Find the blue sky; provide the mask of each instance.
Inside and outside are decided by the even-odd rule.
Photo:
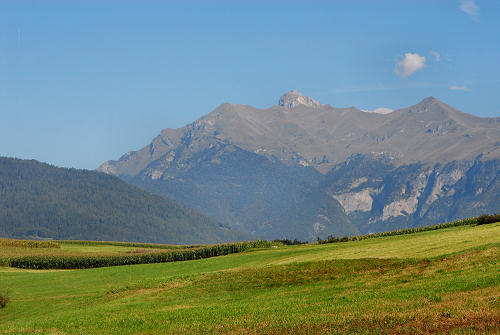
[[[385,107],[396,109],[417,103],[426,96],[433,96],[465,112],[486,117],[500,117],[500,1],[471,0],[409,1],[161,1],[49,1],[4,1],[0,1],[0,155],[36,159],[60,166],[92,169],[108,159],[116,159],[129,150],[136,150],[145,145],[164,128],[177,128],[193,121],[226,101],[264,108],[275,104],[282,93],[295,89],[322,102],[338,107],[355,106],[362,109]]]

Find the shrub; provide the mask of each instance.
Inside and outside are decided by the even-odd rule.
[[[316,241],[320,244],[332,243],[343,242],[347,242],[357,238],[355,237],[350,237],[346,236],[342,237],[336,237],[332,235],[328,235],[326,240],[322,240],[322,239],[318,237]]]
[[[303,241],[302,241],[295,239],[293,241],[289,239],[276,239],[271,242],[278,243],[280,243],[284,245],[295,245],[306,244],[309,242]]]
[[[10,300],[9,296],[6,291],[0,290],[0,308],[4,308]]]

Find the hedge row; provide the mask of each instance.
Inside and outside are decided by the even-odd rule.
[[[301,241],[297,239],[292,240],[288,239],[276,239],[271,242],[273,242],[285,245],[295,245],[308,244],[308,242],[306,241]]]
[[[476,222],[475,223],[475,224],[480,225],[493,223],[498,222],[500,222],[500,214],[495,214],[493,215],[482,215],[478,217]]]
[[[60,248],[60,246],[57,242],[51,241],[41,241],[29,240],[7,239],[0,239],[0,246],[14,247],[33,248]]]
[[[383,232],[371,234],[346,237],[348,236],[341,237],[337,237],[329,235],[326,240],[324,240],[318,237],[317,242],[320,244],[355,241],[373,238],[389,236],[402,235],[435,230],[439,229],[476,224],[477,225],[488,223],[500,222],[500,214],[496,214],[494,215],[482,215],[478,217],[464,219],[430,226]]]
[[[259,240],[255,241],[218,245],[195,249],[135,255],[99,256],[28,256],[14,257],[7,259],[8,265],[12,267],[31,269],[78,269],[102,267],[125,265],[140,264],[161,263],[192,260],[224,255],[241,252],[249,249],[270,247],[272,243],[267,241]]]

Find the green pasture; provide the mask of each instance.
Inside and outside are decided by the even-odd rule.
[[[465,334],[497,334],[500,327],[500,223],[478,226],[463,226],[405,235],[384,237],[341,243],[282,246],[199,260],[171,263],[124,266],[79,270],[27,270],[0,267],[0,289],[7,291],[11,300],[0,312],[0,334],[299,334],[431,334],[442,333]],[[86,250],[84,245],[74,252],[128,252],[124,249],[98,249]]]

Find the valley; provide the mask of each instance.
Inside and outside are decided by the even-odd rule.
[[[0,335],[393,335],[500,335],[500,19],[500,1],[470,0],[428,1],[172,1],[2,0],[0,10]]]

